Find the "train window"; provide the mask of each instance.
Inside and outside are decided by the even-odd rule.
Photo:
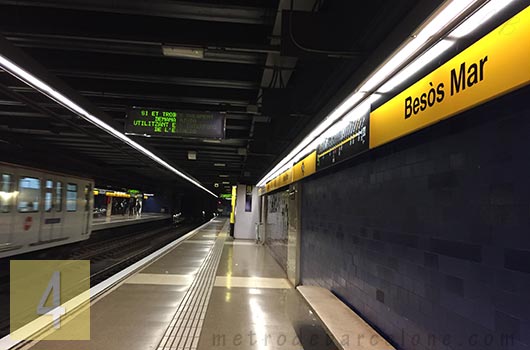
[[[46,188],[44,202],[44,209],[46,212],[50,212],[52,210],[53,206],[53,181],[51,180],[47,180],[46,183]]]
[[[21,177],[19,180],[18,210],[20,212],[36,212],[39,210],[40,194],[40,181],[38,178],[26,177]]]
[[[12,199],[15,193],[14,190],[13,176],[10,174],[2,174],[1,178],[0,187],[0,213],[10,213],[12,204]]]
[[[78,210],[77,209],[77,184],[73,184],[69,183],[67,184],[66,201],[66,210],[70,212]]]
[[[62,182],[58,181],[56,183],[56,188],[55,207],[57,212],[63,211],[62,210],[62,192],[63,194]]]

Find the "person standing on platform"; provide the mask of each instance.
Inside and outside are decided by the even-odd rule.
[[[137,198],[137,216],[141,216],[142,212],[142,207],[143,205],[142,200],[141,198]]]
[[[134,198],[132,197],[130,198],[129,198],[127,211],[127,215],[129,216],[133,215],[134,202]]]

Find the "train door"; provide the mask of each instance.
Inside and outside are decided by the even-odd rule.
[[[14,175],[5,171],[1,171],[0,174],[0,252],[16,249],[20,247],[13,240],[13,236],[12,231],[13,227],[14,205],[13,205],[15,197],[15,182]]]
[[[41,199],[42,195],[41,188],[41,179],[35,174],[29,172],[21,174],[18,178],[18,192],[15,218],[13,228],[13,240],[26,244],[38,244],[40,227],[42,206]]]
[[[92,222],[93,193],[92,184],[90,183],[85,185],[84,192],[84,200],[83,198],[84,203],[83,224],[82,235],[90,234],[91,220]]]
[[[64,211],[65,213],[64,206],[64,181],[60,180],[55,181],[54,185],[53,194],[53,206],[52,211],[55,212],[54,215],[55,219],[60,221],[54,225],[53,232],[53,239],[58,239],[59,237],[63,237],[64,227]]]
[[[40,226],[39,238],[39,242],[47,242],[52,240],[53,228],[53,219],[52,215],[53,203],[53,180],[44,177],[43,182],[42,191],[43,205]]]
[[[43,204],[39,237],[39,242],[49,242],[61,239],[61,233],[62,219],[58,214],[55,207],[56,201],[56,185],[59,181],[55,178],[47,175],[43,180],[42,192]]]

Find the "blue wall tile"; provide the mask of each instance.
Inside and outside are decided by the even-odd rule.
[[[529,349],[530,307],[530,110],[528,104],[528,87],[456,117],[362,155],[351,161],[306,179],[303,183],[301,253],[301,279],[303,284],[316,284],[330,289],[393,342],[400,349],[472,349],[476,350]],[[509,344],[502,344],[505,337],[511,337]]]

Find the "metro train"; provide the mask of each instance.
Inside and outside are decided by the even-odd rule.
[[[80,177],[23,166],[0,162],[0,258],[16,255],[33,251],[81,241],[89,238],[91,233],[94,199],[93,189],[95,184],[92,179]]]

